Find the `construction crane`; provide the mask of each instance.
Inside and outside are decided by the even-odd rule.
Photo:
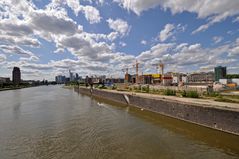
[[[126,68],[122,69],[122,71],[126,74],[128,74],[129,68]]]
[[[138,73],[139,69],[139,63],[136,59],[136,61],[135,65],[132,66],[136,68],[136,83],[139,83],[139,77]]]
[[[164,71],[164,65],[162,61],[160,60],[161,61],[157,64],[153,64],[154,67],[155,65],[157,70],[158,68],[158,75],[161,71],[161,81],[163,79]]]
[[[137,83],[141,82],[139,80],[139,68],[142,68],[140,67],[139,66],[140,63],[136,60],[135,64],[132,65],[132,67],[126,67],[120,70],[122,71],[126,74],[124,75],[128,75],[130,69],[135,69],[135,73],[136,77],[135,82]]]
[[[160,69],[161,67],[161,73],[163,77],[164,74],[164,64],[161,62],[159,65]]]

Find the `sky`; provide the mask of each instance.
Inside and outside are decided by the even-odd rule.
[[[0,77],[11,77],[11,73],[14,66],[20,67],[22,74],[22,79],[27,80],[43,80],[41,79],[53,80],[56,75],[68,75],[69,70],[82,76],[89,75],[105,75],[116,78],[124,76],[123,69],[129,68],[129,73],[135,73],[135,67],[136,59],[139,63],[140,73],[158,73],[156,65],[161,62],[165,64],[165,71],[188,73],[213,71],[214,67],[219,65],[227,67],[229,73],[239,73],[239,0],[198,0],[196,1],[188,0],[74,0],[0,0]]]

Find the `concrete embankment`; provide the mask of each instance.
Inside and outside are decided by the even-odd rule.
[[[234,134],[239,135],[239,105],[233,104],[232,103],[232,107],[219,107],[219,103],[216,102],[207,104],[208,103],[199,102],[200,100],[193,102],[195,100],[190,100],[181,98],[180,100],[173,100],[173,98],[166,98],[158,96],[142,95],[134,94],[127,92],[122,92],[102,90],[95,89],[91,90],[86,88],[80,87],[81,88],[76,88],[80,93],[94,96],[110,100],[131,106],[139,107],[139,108],[155,112],[164,115],[196,124],[211,128],[222,131]]]

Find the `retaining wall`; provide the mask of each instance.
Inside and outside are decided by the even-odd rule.
[[[121,93],[118,93],[101,90],[94,89],[91,94],[90,89],[84,88],[77,88],[80,93],[91,95],[107,99],[124,104],[141,108],[175,118],[189,122],[197,124],[211,128],[223,131],[234,134],[239,135],[239,112],[237,111],[222,109],[200,105],[201,104],[192,104],[174,101],[163,99],[156,99],[146,98],[139,96]],[[124,98],[126,94],[129,102]]]

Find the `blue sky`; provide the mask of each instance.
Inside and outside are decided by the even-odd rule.
[[[201,0],[197,1],[161,0],[85,0],[36,0],[28,1],[2,0],[0,6],[0,76],[11,76],[11,71],[14,66],[20,67],[22,71],[22,79],[47,79],[52,80],[55,76],[60,74],[67,75],[69,69],[83,76],[88,75],[100,75],[104,74],[108,76],[118,77],[123,76],[122,68],[131,68],[137,59],[141,67],[140,72],[147,73],[155,73],[157,71],[154,65],[162,61],[166,67],[166,71],[181,72],[187,73],[205,71],[212,71],[214,67],[219,65],[228,66],[228,73],[239,73],[239,1],[233,1],[229,0],[221,1],[207,1]],[[134,73],[134,69],[130,69],[130,72]]]

